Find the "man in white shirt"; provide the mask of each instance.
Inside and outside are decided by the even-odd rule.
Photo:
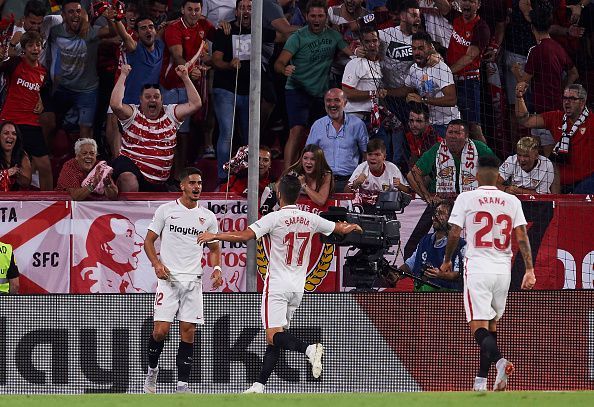
[[[382,84],[382,74],[379,59],[379,43],[378,32],[374,29],[363,27],[361,31],[361,43],[365,51],[365,56],[362,58],[357,57],[350,60],[346,65],[342,79],[342,86],[344,94],[348,100],[344,110],[348,113],[356,113],[360,119],[369,122],[369,114],[372,110],[373,106],[373,102],[375,98],[383,99],[387,93]]]
[[[539,154],[539,142],[537,138],[527,136],[520,139],[517,144],[516,150],[516,154],[508,157],[499,169],[499,177],[497,186],[505,192],[515,195],[524,194],[542,194],[559,193],[560,188],[559,179],[555,175],[554,167],[551,161],[547,158]]]
[[[334,233],[345,234],[355,231],[362,232],[361,226],[355,224],[331,222],[315,214],[299,210],[295,204],[301,190],[301,183],[297,177],[288,174],[281,178],[277,192],[277,196],[281,209],[266,215],[243,231],[220,233],[203,233],[198,238],[198,243],[206,243],[218,240],[233,242],[242,242],[267,236],[270,241],[270,260],[264,285],[261,309],[261,318],[266,331],[267,346],[259,379],[244,393],[262,393],[269,377],[272,373],[280,356],[281,349],[297,351],[306,355],[312,365],[313,378],[318,378],[322,371],[322,359],[324,348],[320,343],[308,345],[285,330],[302,300],[313,234],[320,233],[327,235]]]
[[[441,271],[452,272],[452,256],[457,245],[463,228],[466,228],[467,249],[465,255],[464,302],[467,320],[474,337],[480,348],[480,367],[473,386],[474,391],[486,391],[488,372],[492,363],[496,363],[497,373],[493,389],[497,391],[506,390],[509,375],[513,373],[514,365],[502,356],[496,344],[496,330],[497,322],[504,313],[511,277],[511,262],[512,256],[511,243],[513,230],[525,264],[525,271],[521,288],[528,290],[532,289],[536,282],[530,245],[526,230],[527,225],[520,201],[514,196],[503,192],[495,187],[499,174],[499,161],[494,155],[479,157],[477,175],[479,186],[476,190],[461,193],[456,199],[449,221],[451,226]]]
[[[176,359],[178,374],[177,393],[189,393],[188,382],[192,363],[193,345],[197,323],[203,326],[202,267],[204,246],[196,243],[197,235],[208,232],[215,233],[219,230],[216,215],[198,203],[202,187],[202,175],[199,169],[188,167],[180,173],[180,185],[182,196],[157,208],[147,233],[144,244],[146,254],[154,268],[158,281],[154,305],[154,329],[149,339],[148,352],[149,367],[143,388],[145,393],[156,393],[159,358],[172,323],[176,315],[179,322],[181,339]],[[221,286],[223,282],[221,274],[221,252],[218,242],[212,242],[208,244],[209,251],[207,264],[213,266],[212,280],[215,289]],[[155,241],[161,237],[160,252],[157,256]]]
[[[412,48],[412,34],[418,31],[421,25],[421,16],[418,2],[414,0],[405,0],[401,2],[391,2],[390,7],[398,7],[398,10],[389,10],[400,13],[400,26],[387,28],[379,31],[379,36],[383,55],[381,60],[384,86],[389,90],[386,100],[389,110],[394,113],[401,123],[406,123],[408,119],[408,108],[404,100],[391,93],[391,89],[399,88],[404,85],[404,80],[413,61]],[[392,132],[393,155],[388,158],[393,162],[399,164],[404,160],[404,131],[397,129]]]
[[[439,135],[444,137],[448,123],[452,120],[460,118],[460,114],[456,105],[457,101],[457,95],[452,72],[442,59],[436,64],[430,64],[430,56],[435,52],[432,45],[430,36],[426,33],[415,33],[412,37],[412,46],[415,63],[410,68],[405,80],[405,86],[396,91],[400,97],[405,95],[408,102],[424,103],[428,106],[430,115],[429,120],[432,126]]]

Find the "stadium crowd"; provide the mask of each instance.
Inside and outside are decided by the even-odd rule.
[[[341,0],[263,0],[261,132],[261,191],[283,172],[299,175],[303,193],[322,205],[333,192],[354,192],[359,200],[371,202],[380,190],[395,189],[411,193],[433,204],[477,187],[476,172],[478,156],[497,155],[502,162],[498,187],[511,194],[594,193],[594,137],[588,107],[588,79],[593,74],[594,5],[588,0]],[[225,165],[248,138],[252,0],[0,0],[3,18],[0,24],[2,95],[0,143],[4,152],[0,177],[0,190],[65,190],[75,199],[117,199],[119,192],[171,191],[179,187],[179,172],[189,163],[203,168],[216,158],[216,175],[205,184],[205,191],[232,188],[240,194],[245,187],[245,166]]]

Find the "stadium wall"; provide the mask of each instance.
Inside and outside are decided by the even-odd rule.
[[[305,356],[290,352],[284,353],[267,387],[269,392],[377,392],[470,390],[478,365],[478,350],[464,319],[461,293],[385,293],[343,294],[307,294],[292,323],[292,332],[309,341],[322,341],[326,347],[323,376],[318,380],[312,378]],[[146,344],[152,325],[151,318],[153,295],[80,295],[0,296],[0,394],[140,392],[147,364]],[[594,291],[521,292],[511,293],[497,339],[505,356],[515,363],[516,371],[510,382],[511,390],[575,390],[594,389]],[[265,348],[259,313],[260,294],[205,294],[206,324],[197,333],[190,387],[196,392],[229,393],[241,392],[256,380]],[[161,357],[158,392],[173,393],[175,386],[175,354],[179,337],[175,325]],[[495,378],[491,371],[489,386]]]
[[[0,201],[0,241],[12,244],[21,274],[21,294],[72,293],[131,293],[154,292],[157,280],[141,245],[154,212],[165,200],[176,199],[177,194],[150,195],[151,200],[138,200],[141,193],[128,197],[134,200],[111,202],[74,202],[66,200],[40,200]],[[528,231],[533,251],[538,290],[594,288],[594,241],[589,226],[594,222],[594,204],[590,196],[580,195],[523,196],[523,207],[528,223]],[[342,272],[346,248],[322,244],[318,239],[314,239],[310,258],[306,292],[335,292],[350,289]],[[432,210],[422,200],[414,200],[398,218],[401,223],[401,251],[394,247],[388,259],[399,265],[412,254],[421,238],[430,231]],[[222,231],[243,230],[247,225],[247,202],[241,197],[226,198],[224,193],[203,194],[202,204],[215,212]],[[222,258],[224,284],[221,290],[225,292],[246,292],[246,249],[243,243],[223,243]],[[304,199],[299,204],[302,209],[314,212],[322,211],[329,205],[349,205],[348,194],[339,194],[322,208]],[[524,273],[524,265],[521,256],[516,256],[513,263],[511,290],[518,290]],[[257,260],[259,274],[258,283],[260,291],[268,262],[267,247],[259,244]],[[412,282],[405,278],[395,288],[399,291],[412,291]],[[209,279],[205,279],[205,292],[214,291]],[[387,288],[381,279],[376,279],[374,287]],[[203,265],[207,275],[212,270],[205,260]],[[517,254],[516,244],[512,247]]]

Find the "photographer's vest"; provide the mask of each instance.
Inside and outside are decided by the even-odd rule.
[[[417,246],[415,262],[411,273],[421,278],[423,277],[423,265],[434,267],[440,267],[444,260],[446,245],[439,248],[434,248],[435,240],[435,233],[431,233],[423,237]],[[426,280],[433,283],[448,291],[462,291],[463,284],[462,275],[462,271],[463,259],[461,254],[461,250],[466,244],[465,240],[461,238],[452,256],[453,270],[460,272],[460,277],[455,280],[433,279]],[[436,291],[438,290],[415,281],[415,291]]]
[[[9,282],[7,277],[7,273],[11,263],[12,255],[13,252],[11,244],[0,243],[0,294],[9,294]]]

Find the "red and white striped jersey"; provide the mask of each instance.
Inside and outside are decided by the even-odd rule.
[[[133,113],[130,118],[121,122],[123,129],[121,154],[131,159],[139,169],[147,181],[154,183],[165,182],[169,177],[173,161],[176,144],[176,132],[182,124],[175,116],[175,110],[176,104],[164,105],[164,114],[156,120],[149,119],[139,110],[138,105],[130,105],[133,109]]]

